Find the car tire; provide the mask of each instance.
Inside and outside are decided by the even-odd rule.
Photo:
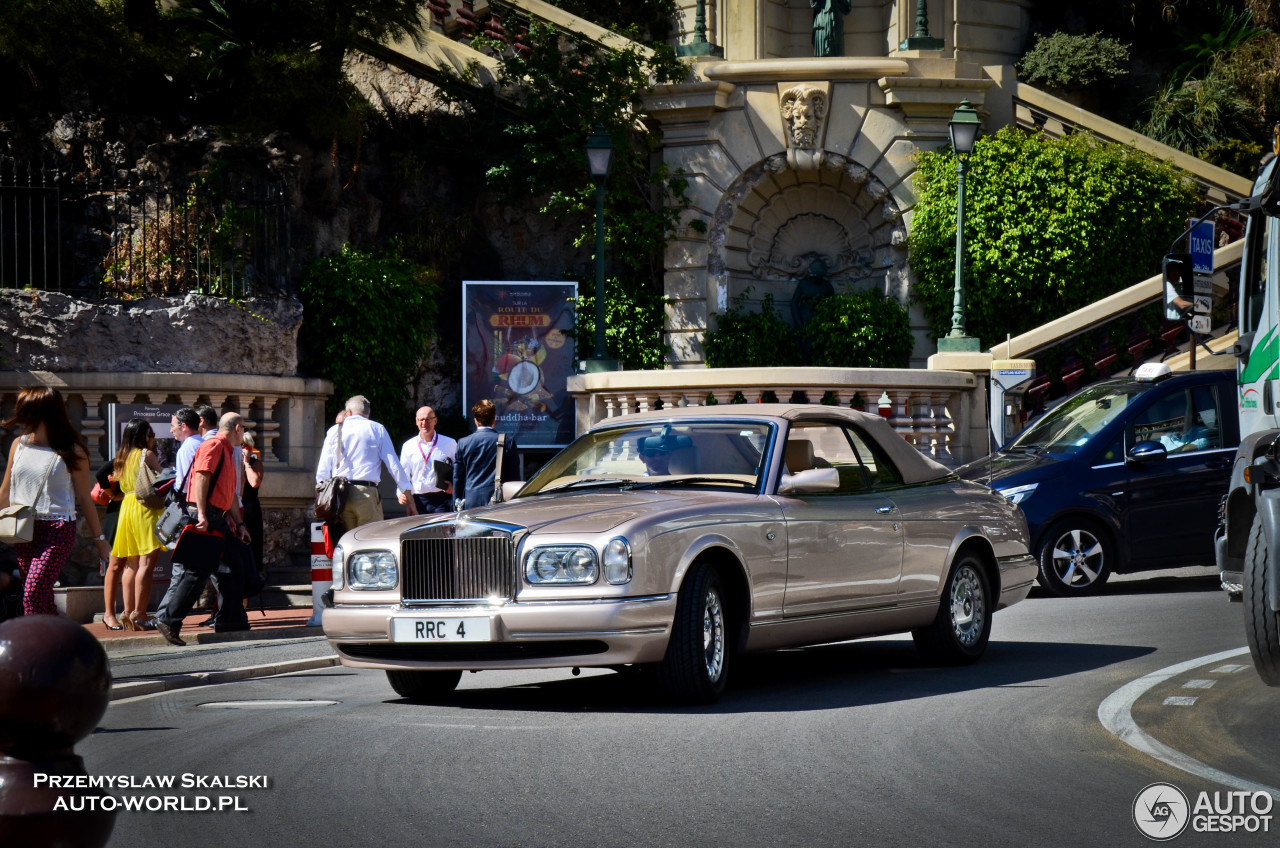
[[[386,674],[389,682],[396,693],[409,700],[428,702],[439,700],[447,696],[455,690],[462,676],[461,670],[443,671],[386,670]]]
[[[985,653],[992,627],[992,615],[995,605],[985,571],[979,558],[971,552],[964,553],[954,562],[944,588],[936,616],[930,626],[912,631],[912,637],[918,651],[928,661],[949,665],[962,665],[974,663]]]
[[[1271,610],[1267,601],[1267,569],[1268,543],[1259,517],[1255,516],[1249,533],[1244,565],[1243,584],[1244,619],[1247,640],[1255,667],[1263,682],[1272,687],[1280,687],[1280,613]]]
[[[1054,523],[1045,534],[1038,556],[1039,566],[1039,581],[1042,587],[1052,594],[1061,597],[1083,596],[1093,594],[1101,590],[1111,575],[1116,558],[1114,546],[1108,533],[1095,522],[1086,518],[1067,518]]]
[[[671,700],[688,704],[709,704],[717,700],[725,690],[732,650],[729,619],[722,583],[715,569],[705,563],[693,565],[679,593],[670,639],[664,659],[658,664],[659,681],[663,691]]]

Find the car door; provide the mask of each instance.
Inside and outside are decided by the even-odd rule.
[[[1227,489],[1234,448],[1224,436],[1220,384],[1186,385],[1167,389],[1133,419],[1129,432],[1128,447],[1139,441],[1159,441],[1167,450],[1166,459],[1127,464],[1129,480],[1124,500],[1130,563],[1136,568],[1213,563],[1213,532],[1216,525],[1219,501]]]
[[[791,427],[785,447],[786,473],[817,467],[835,467],[841,482],[838,490],[794,496],[778,496],[788,534],[788,564],[784,603],[784,617],[830,613],[893,601],[898,589],[902,563],[902,532],[891,499],[874,489],[872,474],[860,459],[844,427],[834,423],[801,422]]]

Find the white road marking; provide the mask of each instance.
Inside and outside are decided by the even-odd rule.
[[[1226,664],[1213,669],[1211,669],[1211,673],[1227,674],[1234,673],[1247,669],[1249,666],[1237,664]]]
[[[1121,741],[1138,751],[1185,772],[1239,790],[1253,792],[1264,791],[1280,802],[1280,789],[1246,780],[1212,767],[1163,744],[1141,730],[1132,718],[1131,709],[1134,703],[1149,690],[1175,676],[1211,663],[1224,661],[1248,653],[1249,649],[1244,647],[1180,663],[1152,673],[1129,683],[1114,692],[1102,701],[1098,709],[1098,717],[1103,726]]]
[[[1183,683],[1183,688],[1194,689],[1210,689],[1216,684],[1217,680],[1207,679],[1193,679]]]
[[[1197,702],[1197,697],[1185,696],[1174,696],[1164,699],[1163,705],[1170,706],[1192,706]]]

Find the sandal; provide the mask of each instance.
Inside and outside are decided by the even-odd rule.
[[[104,616],[103,623],[108,630],[113,631],[118,631],[123,630],[123,625],[118,621],[114,625],[108,622]]]
[[[125,630],[131,631],[137,631],[139,628],[136,622],[127,611],[121,615],[119,619]]]

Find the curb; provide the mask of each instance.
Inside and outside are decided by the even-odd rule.
[[[212,685],[278,675],[301,671],[333,667],[341,664],[336,654],[324,657],[308,658],[277,663],[208,672],[168,675],[153,679],[115,683],[111,687],[110,701],[205,685]]]
[[[181,634],[188,646],[235,642],[297,638],[323,635],[323,630],[321,626],[292,625],[283,627],[269,628],[257,628],[249,630],[219,633],[209,630],[202,632],[186,632]],[[123,651],[153,647],[171,648],[169,644],[159,633],[151,632],[145,635],[129,636],[116,636],[100,641],[108,655]]]

